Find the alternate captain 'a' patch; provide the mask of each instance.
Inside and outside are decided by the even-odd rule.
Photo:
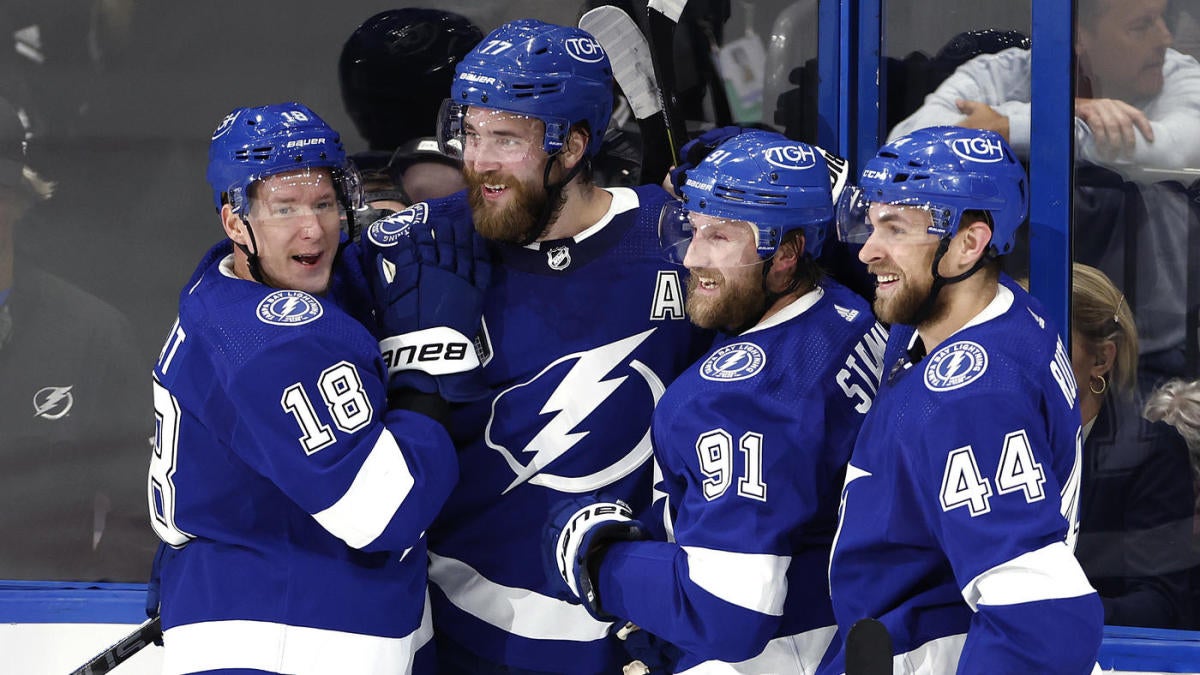
[[[703,378],[712,381],[735,381],[747,379],[759,373],[764,367],[766,358],[763,350],[756,344],[749,342],[740,342],[723,346],[711,354],[701,366],[700,373]]]
[[[942,392],[961,388],[976,380],[984,374],[988,365],[988,354],[979,344],[969,341],[959,341],[941,348],[931,356],[925,369],[925,384],[931,391]]]
[[[297,290],[278,290],[269,295],[261,301],[257,308],[256,313],[260,321],[268,324],[284,326],[297,326],[306,324],[320,317],[323,313],[323,307],[317,299],[308,293]]]

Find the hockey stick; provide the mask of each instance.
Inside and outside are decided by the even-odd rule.
[[[848,160],[815,145],[813,147],[825,160],[829,171],[830,179],[832,202],[836,206],[843,190],[849,182],[850,172]]]
[[[680,150],[688,140],[686,126],[676,98],[677,84],[674,60],[674,44],[675,30],[688,0],[647,0],[647,32],[654,69],[662,96],[664,120],[673,164],[678,165],[681,159]]]
[[[588,11],[579,19],[579,27],[594,36],[609,57],[613,70],[614,78],[627,100],[640,129],[642,141],[641,183],[660,183],[674,162],[663,111],[663,95],[658,86],[649,44],[634,20],[622,9],[607,4]]]
[[[876,619],[866,618],[853,623],[846,640],[845,657],[846,675],[891,675],[893,671],[892,641],[886,627]]]
[[[162,638],[161,620],[157,616],[144,622],[132,632],[94,657],[86,663],[73,671],[70,675],[98,675],[109,672],[151,643],[160,643]]]

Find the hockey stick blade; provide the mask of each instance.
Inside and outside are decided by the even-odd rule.
[[[663,111],[663,96],[654,74],[654,66],[650,46],[641,30],[630,16],[620,8],[606,5],[592,9],[581,17],[579,27],[595,37],[609,57],[615,79],[624,94],[637,121],[642,141],[642,155],[640,177],[640,183],[658,183],[665,177],[674,160]]]
[[[100,675],[111,671],[148,645],[159,641],[162,637],[161,621],[159,617],[155,617],[144,622],[135,630],[94,657],[82,666],[73,671],[70,675]]]
[[[608,4],[591,9],[580,18],[578,26],[596,38],[609,57],[612,66],[614,78],[627,99],[635,117],[640,121],[662,112],[659,88],[653,70],[653,62],[649,44],[634,20],[620,8]]]
[[[830,176],[832,201],[836,206],[842,192],[848,183],[850,173],[849,164],[846,159],[817,146],[812,146],[826,161]]]
[[[866,618],[853,623],[846,640],[845,657],[846,675],[891,675],[893,671],[892,641],[886,627],[876,619]]]

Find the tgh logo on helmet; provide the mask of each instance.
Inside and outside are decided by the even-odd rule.
[[[565,40],[567,52],[573,58],[579,61],[587,63],[593,63],[600,62],[604,58],[605,54],[601,46],[595,40],[585,37],[576,37]]]
[[[796,170],[809,168],[816,164],[816,154],[812,149],[806,146],[794,145],[784,145],[767,148],[764,154],[766,161],[771,165],[783,169]]]
[[[1004,159],[1002,144],[999,140],[984,138],[960,138],[952,140],[949,144],[953,152],[964,160],[975,162],[992,163],[999,162]]]

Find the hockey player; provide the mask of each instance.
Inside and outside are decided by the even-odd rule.
[[[417,647],[429,640],[429,630],[419,631],[426,608],[426,562],[422,535],[449,492],[458,474],[453,445],[443,425],[411,407],[433,412],[440,401],[441,379],[406,370],[389,378],[378,342],[362,322],[371,308],[362,292],[364,278],[351,254],[341,256],[341,215],[355,205],[355,173],[349,168],[338,135],[308,108],[296,103],[237,109],[225,118],[212,137],[207,177],[228,240],[211,248],[180,295],[179,315],[154,369],[156,434],[149,482],[151,521],[160,538],[176,550],[161,565],[161,621],[165,630],[164,672],[409,673]],[[379,296],[393,299],[375,306],[382,328],[400,339],[412,332],[478,323],[482,291],[469,281],[475,246],[471,231],[457,241],[450,231],[436,233],[451,262],[439,268],[424,256],[438,248],[429,235],[396,238],[395,254],[369,248],[368,262],[387,254],[395,279]],[[439,302],[421,303],[411,280],[421,278],[420,299],[435,298],[438,290],[463,290],[433,313]],[[478,268],[479,283],[486,279],[486,264]],[[461,312],[459,324],[446,312]]]
[[[937,126],[915,132],[882,147],[862,172],[861,189],[846,192],[838,220],[847,238],[866,242],[859,254],[877,280],[875,315],[892,327],[886,350],[884,379],[856,443],[847,472],[830,572],[833,607],[843,637],[858,619],[879,619],[891,634],[896,673],[1090,673],[1103,631],[1101,603],[1072,554],[1078,523],[1080,417],[1070,359],[1041,306],[1000,271],[997,257],[1009,252],[1029,206],[1026,174],[1007,143],[995,132]],[[844,673],[846,652],[843,646],[820,672]]]
[[[612,77],[607,55],[586,31],[520,19],[497,28],[459,64],[442,127],[447,146],[462,149],[468,188],[464,193],[415,205],[401,214],[416,221],[468,223],[493,242],[494,276],[485,300],[484,369],[489,398],[456,410],[450,429],[459,450],[461,479],[429,534],[431,590],[441,672],[617,672],[626,660],[621,646],[608,638],[610,623],[594,619],[580,606],[555,598],[541,559],[541,539],[549,508],[570,496],[602,489],[645,505],[650,493],[650,415],[665,386],[705,348],[709,336],[686,322],[680,271],[668,262],[658,243],[657,221],[667,195],[659,186],[601,189],[591,182],[588,168],[612,113]]]
[[[418,202],[458,192],[465,187],[461,170],[461,159],[442,152],[435,137],[438,112],[455,75],[455,66],[483,37],[481,30],[468,19],[454,12],[405,6],[376,13],[359,25],[342,46],[338,67],[340,97],[359,134],[366,140],[370,149],[350,156],[363,179],[363,199],[367,207],[355,216],[364,225]]]
[[[633,521],[624,506],[600,501],[566,506],[550,526],[549,555],[569,592],[599,617],[627,619],[680,650],[668,672],[813,673],[835,633],[826,574],[842,477],[857,433],[879,384],[886,333],[861,297],[824,276],[815,261],[834,216],[829,171],[822,156],[812,147],[772,132],[748,131],[723,142],[685,175],[680,216],[664,214],[664,226],[686,223],[687,311],[692,323],[724,332],[711,351],[668,387],[653,417],[654,453],[662,475],[653,520]]]

